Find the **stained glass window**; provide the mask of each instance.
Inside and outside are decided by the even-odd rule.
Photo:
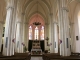
[[[38,38],[39,33],[38,28],[38,27],[35,28],[35,32],[34,36],[35,34],[34,38],[38,40],[39,36]]]
[[[44,40],[44,26],[42,26],[41,29],[40,39],[43,40]]]
[[[29,38],[31,41],[32,37],[32,27],[30,25],[29,30]]]

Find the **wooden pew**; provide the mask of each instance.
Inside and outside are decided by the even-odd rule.
[[[57,53],[50,53],[46,54],[43,54],[43,60],[48,60],[53,59],[62,59],[62,57],[59,57],[61,56]],[[57,58],[57,57],[58,57],[59,58]]]
[[[64,60],[80,60],[80,57],[76,57],[68,56],[67,57],[63,57]]]
[[[0,60],[27,60],[27,59],[20,57],[10,57],[12,58],[9,57],[7,58],[0,58]]]
[[[31,58],[31,54],[27,53],[16,53],[15,55],[11,56],[0,56],[0,60],[30,60]]]
[[[63,57],[65,56],[61,56],[58,54],[52,53],[54,54],[51,53],[49,54],[43,54],[43,60],[56,60],[54,59],[61,60],[70,60],[68,59],[75,60],[73,59],[77,60],[80,60],[80,57],[69,56]]]
[[[71,56],[76,56],[76,57],[80,56],[80,53],[71,53]]]
[[[31,58],[31,54],[29,53],[15,53],[15,55],[13,56],[18,57],[26,57],[27,60],[30,60]]]

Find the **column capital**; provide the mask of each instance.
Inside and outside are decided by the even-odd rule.
[[[62,10],[67,10],[65,11],[69,12],[68,8],[66,7],[62,7]]]
[[[45,23],[45,25],[49,25],[49,23]]]
[[[2,22],[1,20],[0,23],[4,24],[3,20]]]
[[[23,23],[28,25],[30,23],[25,22]]]
[[[21,21],[17,21],[16,23],[23,23]]]
[[[53,24],[58,24],[58,22],[53,22]]]
[[[74,23],[75,22],[71,22],[70,25],[73,25]]]
[[[25,14],[23,11],[22,15],[24,16]]]
[[[53,16],[53,13],[50,13],[50,16]]]
[[[6,10],[10,9],[14,9],[15,8],[11,6],[7,6],[9,7],[6,7]]]

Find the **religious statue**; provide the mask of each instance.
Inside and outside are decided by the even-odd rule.
[[[49,38],[47,36],[45,40],[47,41],[47,45],[48,47],[48,42]]]

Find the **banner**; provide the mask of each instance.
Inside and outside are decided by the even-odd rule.
[[[17,43],[17,49],[19,46],[19,40]]]
[[[5,47],[7,48],[8,42],[8,37],[6,37]]]
[[[67,45],[67,49],[68,47],[68,37],[66,41]]]

